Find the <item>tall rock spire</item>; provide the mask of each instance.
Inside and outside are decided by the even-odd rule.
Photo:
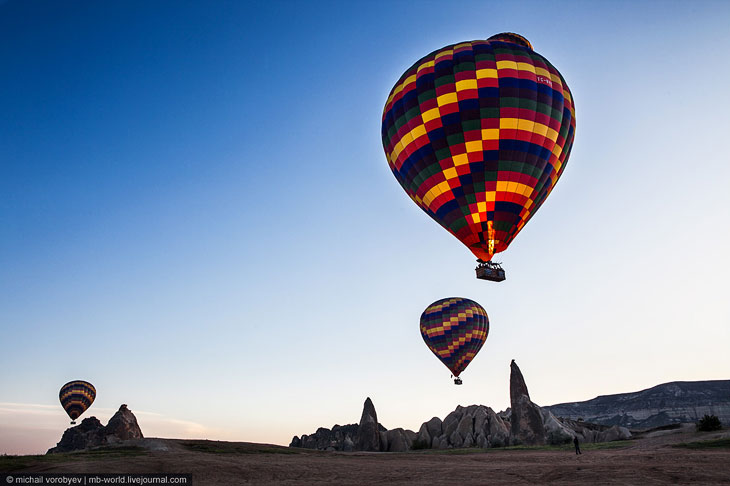
[[[377,415],[373,404],[369,396],[365,402],[357,434],[357,439],[356,450],[365,451],[380,451],[380,436]]]
[[[545,431],[542,414],[539,407],[530,400],[528,390],[523,375],[513,359],[511,365],[510,384],[511,416],[510,445],[541,445],[546,443]]]

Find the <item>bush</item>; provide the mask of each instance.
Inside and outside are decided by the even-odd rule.
[[[699,421],[697,424],[697,431],[710,431],[721,430],[722,426],[721,422],[717,416],[713,415],[709,415],[705,414]]]
[[[572,443],[573,439],[569,436],[554,432],[550,432],[547,437],[547,441],[549,445],[563,445]]]

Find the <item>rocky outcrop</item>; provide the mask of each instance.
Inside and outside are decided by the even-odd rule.
[[[607,442],[621,440],[625,440],[631,438],[632,436],[631,432],[627,428],[614,425],[603,432],[603,434],[599,436],[595,442]]]
[[[497,413],[489,407],[482,405],[458,406],[442,420],[436,416],[421,425],[417,433],[399,428],[388,430],[378,423],[374,405],[369,398],[365,401],[360,423],[343,426],[335,425],[332,429],[320,428],[311,436],[294,437],[289,447],[302,447],[319,450],[401,452],[416,449],[489,448],[521,444],[530,445],[570,443],[575,436],[582,442],[601,442],[631,438],[631,433],[624,427],[613,427],[562,418],[532,402],[523,376],[514,360],[511,364],[510,385],[511,407],[505,411]]]
[[[124,403],[109,421],[105,429],[105,433],[107,437],[107,442],[110,443],[143,438],[142,432],[133,413],[128,408]]]
[[[514,359],[511,363],[510,386],[510,395],[511,409],[510,422],[511,426],[510,433],[510,445],[542,445],[546,443],[545,427],[540,407],[533,403],[530,399],[528,390],[522,374]]]
[[[381,451],[386,452],[404,452],[410,450],[412,445],[416,439],[417,435],[415,432],[401,428],[395,428],[397,429],[392,429],[385,432],[385,440],[381,442]]]
[[[478,447],[482,448],[506,446],[509,440],[509,429],[502,419],[490,408],[483,405],[472,405],[467,407],[458,406],[441,421],[437,416],[422,424],[413,442],[417,448],[424,448],[441,449]]]
[[[581,421],[577,421],[556,417],[553,413],[542,407],[543,420],[545,425],[545,430],[547,443],[555,445],[560,444],[566,444],[572,442],[574,437],[578,437],[580,442],[606,442],[629,439],[633,436],[628,429],[618,426],[608,426]]]
[[[95,417],[86,418],[77,426],[67,429],[55,447],[48,450],[47,454],[84,450],[107,445],[121,444],[128,440],[144,438],[142,432],[133,414],[124,403],[109,421],[106,427]]]
[[[551,413],[543,408],[541,411],[543,418],[546,442],[551,445],[566,444],[572,442],[574,437],[579,436],[579,440],[585,438],[578,435],[574,429],[564,424],[560,418],[556,417]]]
[[[104,440],[104,427],[96,417],[90,417],[84,419],[79,425],[67,429],[64,433],[61,439],[54,448],[49,449],[47,453],[69,452],[73,451],[82,450],[102,445]]]
[[[290,444],[290,447],[299,447],[311,449],[337,451],[355,450],[354,439],[357,436],[358,424],[349,424],[344,426],[334,425],[332,429],[324,428],[319,428],[314,434],[308,435],[304,435],[300,438],[295,436]]]
[[[715,380],[713,381],[678,382],[667,383],[637,392],[602,396],[587,401],[566,403],[544,407],[555,415],[573,420],[581,419],[585,421],[609,426],[616,425],[633,429],[645,429],[677,423],[697,422],[704,414],[716,415],[724,425],[730,424],[730,380]]]
[[[367,398],[364,404],[363,410],[359,424],[335,425],[332,429],[320,428],[312,435],[295,436],[288,447],[299,447],[311,449],[335,451],[370,451],[377,452],[409,450],[416,437],[416,433],[409,430],[397,429],[390,431],[378,423],[376,411],[371,399]]]
[[[357,439],[355,442],[356,450],[363,451],[371,451],[376,452],[381,450],[379,427],[379,423],[377,419],[377,414],[369,396],[365,401],[357,433]]]
[[[489,447],[501,447],[509,445],[509,440],[511,428],[511,423],[505,421],[490,408],[487,407],[487,411],[489,415],[489,427],[488,431]]]
[[[413,448],[422,449],[479,448],[492,448],[510,445],[510,421],[512,417],[512,409],[497,414],[489,407],[482,405],[472,405],[467,407],[459,406],[442,421],[437,416],[422,424],[413,442]],[[545,437],[545,443],[554,444],[570,443],[577,436],[581,442],[601,442],[631,438],[630,432],[624,428],[616,428],[562,419],[533,404],[541,415],[544,428],[541,435]]]

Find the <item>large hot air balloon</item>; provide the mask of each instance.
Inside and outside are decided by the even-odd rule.
[[[565,168],[573,143],[575,128],[575,111],[572,96],[561,74],[520,35],[504,32],[486,39],[450,45],[435,51],[418,61],[403,74],[392,90],[385,105],[382,122],[382,141],[389,165],[398,181],[414,202],[471,250],[478,260],[477,277],[492,280],[504,280],[504,272],[492,259],[495,254],[504,251],[547,198]]]
[[[89,408],[95,399],[96,393],[96,389],[92,384],[85,381],[77,380],[68,383],[61,387],[59,394],[59,398],[62,406],[71,419],[71,424],[75,424],[75,420]]]
[[[455,384],[459,385],[463,383],[459,376],[480,350],[486,340],[489,330],[489,321],[486,311],[477,302],[464,298],[454,297],[439,300],[428,306],[421,316],[420,321],[420,329],[422,337],[429,348],[455,376]]]

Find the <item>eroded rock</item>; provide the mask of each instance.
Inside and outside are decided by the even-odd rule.
[[[90,417],[83,420],[80,424],[65,431],[59,443],[54,447],[48,450],[48,454],[85,450],[108,445],[121,444],[127,441],[144,438],[142,432],[133,413],[123,404],[108,422],[107,426],[103,426],[96,417]]]
[[[377,416],[374,406],[369,396],[365,402],[358,429],[356,447],[360,451],[380,451],[380,437]]]
[[[511,418],[510,445],[542,445],[546,443],[546,436],[542,414],[539,407],[530,400],[529,393],[521,371],[513,359],[511,363],[510,386]]]

